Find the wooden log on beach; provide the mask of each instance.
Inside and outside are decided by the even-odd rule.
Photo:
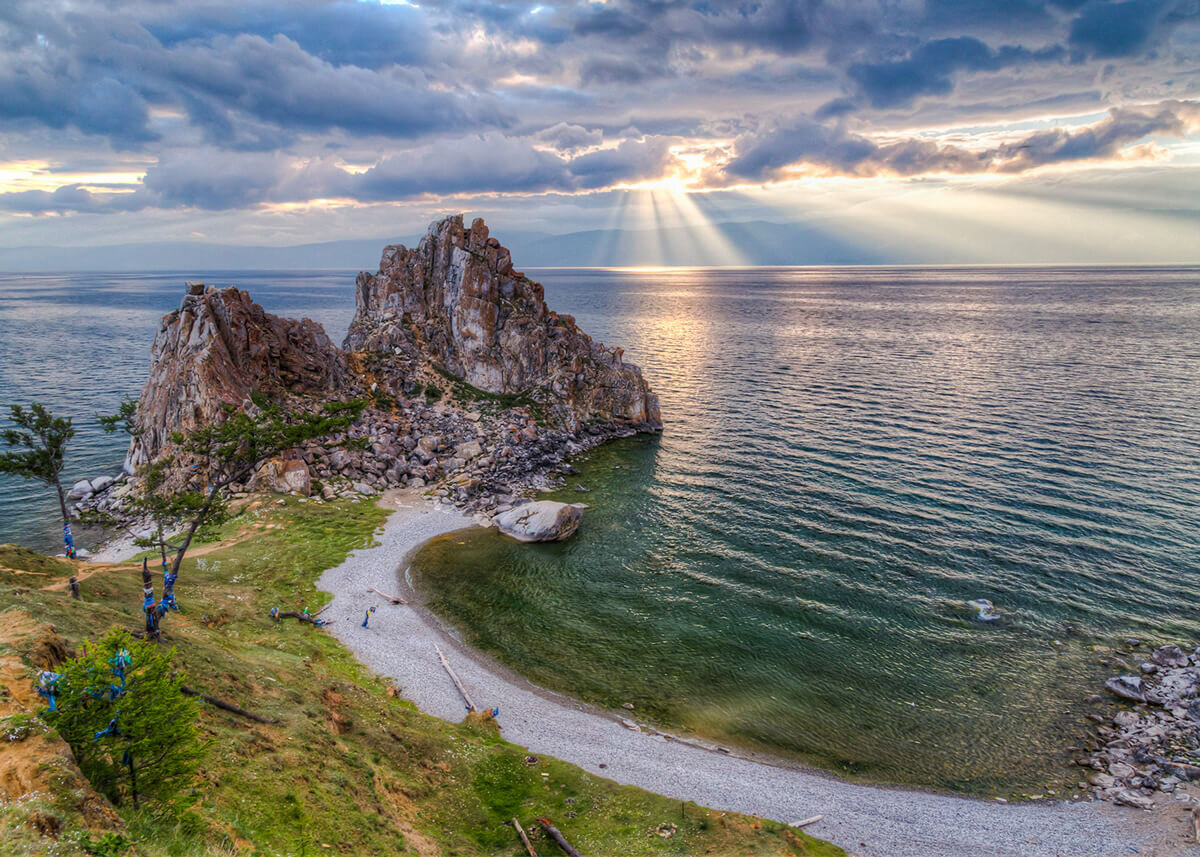
[[[294,618],[299,621],[315,625],[323,624],[317,620],[315,615],[304,613],[297,611],[282,611],[275,613],[272,617],[277,621],[284,618]]]
[[[367,590],[379,595],[394,605],[402,605],[407,603],[405,600],[397,596],[390,595],[372,587]]]
[[[565,837],[548,819],[542,818],[538,818],[538,822],[547,833],[569,857],[583,857],[569,842]]]
[[[459,678],[452,668],[440,647],[435,644],[435,649],[442,665],[451,678],[462,697],[469,711],[473,712],[477,710],[466,690]]]
[[[790,826],[794,828],[802,828],[810,825],[822,820],[824,815],[819,814],[803,820],[792,823]]]
[[[520,838],[530,857],[539,857],[535,851],[527,835],[518,819],[514,817],[511,822],[518,833]]]
[[[199,698],[203,701],[220,709],[260,723],[269,724],[275,724],[280,722],[278,718],[272,718],[249,711],[229,702],[203,693],[187,686],[181,686],[180,691],[185,695]]]

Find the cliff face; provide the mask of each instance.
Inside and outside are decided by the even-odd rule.
[[[351,395],[358,385],[342,354],[317,323],[307,319],[297,321],[268,314],[244,292],[232,287],[220,290],[191,283],[179,309],[164,317],[153,345],[150,374],[139,399],[137,414],[141,434],[132,440],[125,467],[130,471],[154,459],[163,449],[171,432],[184,431],[212,422],[226,404],[241,407],[254,391],[276,396],[284,394],[341,398]]]
[[[348,351],[401,355],[414,362],[428,361],[479,389],[494,394],[529,393],[551,409],[560,424],[572,431],[587,423],[623,423],[650,429],[662,428],[658,402],[637,367],[623,362],[622,351],[593,341],[577,327],[572,317],[548,310],[542,286],[514,270],[509,251],[490,235],[481,219],[466,228],[460,215],[434,222],[416,249],[394,246],[385,247],[378,274],[360,273],[356,285],[356,313],[343,347]]]

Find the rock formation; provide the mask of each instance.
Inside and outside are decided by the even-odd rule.
[[[592,422],[621,422],[653,429],[662,427],[658,404],[637,367],[623,362],[621,349],[607,348],[582,332],[571,317],[548,310],[542,286],[514,270],[510,256],[479,218],[467,229],[460,215],[434,222],[415,250],[396,245],[384,249],[378,274],[360,273],[356,285],[356,314],[343,347],[349,351],[402,355],[418,363],[423,360],[478,389],[493,394],[527,394],[548,407],[561,427],[572,430]]]
[[[164,317],[152,349],[151,371],[139,399],[137,412],[139,435],[133,439],[125,464],[129,472],[155,458],[166,446],[170,434],[212,422],[226,405],[241,407],[254,394],[332,397],[352,396],[358,385],[341,351],[333,344],[319,324],[307,319],[297,321],[268,314],[244,292],[232,287],[219,290],[191,282],[179,309]]]
[[[252,393],[264,394],[291,407],[310,408],[330,399],[367,398],[369,406],[345,434],[296,449],[262,466],[247,488],[334,497],[371,494],[392,486],[424,487],[464,508],[496,515],[513,508],[523,487],[548,485],[554,471],[571,472],[564,459],[608,438],[662,428],[658,404],[637,367],[623,363],[622,352],[592,341],[570,318],[548,310],[541,286],[513,270],[509,256],[479,219],[467,230],[458,216],[435,222],[417,248],[387,247],[378,275],[360,274],[356,291],[357,313],[341,351],[315,322],[282,319],[265,312],[242,291],[190,284],[179,310],[165,316],[154,343],[150,374],[137,406],[138,429],[125,463],[128,472],[170,450],[170,435],[218,420],[225,406],[245,407]],[[94,482],[76,485],[79,507],[119,513],[124,497],[136,490],[135,479],[97,489]],[[579,524],[577,509],[561,524],[572,530]],[[189,472],[179,467],[175,475],[186,481]]]

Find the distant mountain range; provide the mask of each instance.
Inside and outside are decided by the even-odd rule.
[[[757,221],[713,224],[705,227],[638,230],[591,230],[559,235],[493,229],[493,234],[511,250],[516,267],[741,265],[868,264],[896,259],[895,249],[868,248],[846,242],[812,225]],[[415,245],[420,236],[395,238],[355,239],[277,247],[185,242],[136,243],[89,247],[56,247],[44,246],[0,248],[0,271],[183,271],[331,269],[376,270],[382,247],[396,243]]]
[[[759,220],[710,224],[704,226],[637,230],[606,229],[554,234],[492,227],[492,234],[510,249],[517,269],[547,267],[860,265],[867,264],[953,264],[1000,263],[1020,258],[1022,264],[1119,264],[1130,261],[1128,248],[1094,249],[1072,259],[1057,242],[1042,243],[1036,236],[993,236],[982,249],[977,243],[948,241],[939,245],[915,246],[904,230],[864,232],[862,224],[829,222],[779,223]],[[280,247],[183,242],[140,243],[92,247],[30,247],[0,248],[0,271],[150,271],[205,272],[236,270],[376,270],[384,246],[399,243],[415,246],[420,236],[345,240]]]

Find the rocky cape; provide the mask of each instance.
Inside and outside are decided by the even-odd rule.
[[[424,487],[464,509],[495,516],[519,504],[523,489],[550,485],[558,475],[574,471],[565,459],[609,438],[663,428],[658,404],[638,367],[623,361],[622,351],[593,341],[571,318],[548,309],[541,286],[513,269],[510,256],[479,219],[467,229],[459,215],[434,222],[417,247],[387,246],[377,274],[359,274],[356,286],[356,313],[342,349],[337,347],[315,321],[283,319],[265,312],[245,291],[189,283],[180,308],[164,317],[153,346],[150,374],[137,404],[137,431],[126,458],[126,473],[173,451],[170,435],[219,420],[225,408],[249,409],[251,393],[262,393],[293,408],[316,408],[327,400],[365,397],[370,405],[346,434],[296,449],[282,459],[267,463],[244,489],[266,488],[327,498],[373,494],[394,486]],[[82,507],[117,513],[136,478],[83,494]],[[198,480],[180,460],[175,478]]]

